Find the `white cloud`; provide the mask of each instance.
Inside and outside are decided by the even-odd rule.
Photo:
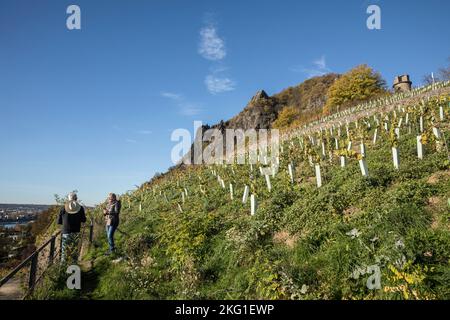
[[[206,24],[200,31],[200,42],[198,52],[203,58],[214,61],[218,61],[215,66],[210,66],[210,74],[206,76],[204,82],[208,91],[212,94],[216,94],[235,90],[236,83],[231,78],[226,75],[228,68],[220,62],[225,58],[227,53],[226,49],[225,42],[218,34],[216,24],[212,21],[211,16]]]
[[[196,105],[188,104],[182,104],[181,107],[180,114],[186,116],[193,116],[198,114],[201,113],[202,109],[197,107]]]
[[[139,134],[146,135],[148,135],[152,133],[152,131],[150,130],[140,130],[136,132]]]
[[[180,94],[169,92],[161,92],[161,96],[165,98],[167,98],[172,100],[179,101],[182,99],[182,95]]]
[[[190,102],[186,101],[186,100],[182,94],[175,93],[171,92],[162,92],[161,95],[162,96],[174,102],[175,104],[179,109],[179,114],[183,115],[184,116],[192,116],[201,113],[202,109],[200,108],[196,105]]]
[[[299,72],[307,74],[308,78],[316,77],[317,76],[321,76],[331,72],[332,71],[331,69],[327,67],[326,59],[324,55],[321,56],[321,57],[313,61],[312,64],[315,66],[311,68],[305,68],[302,66],[296,66],[291,68],[291,71],[295,72]]]
[[[323,70],[327,69],[325,56],[323,54],[320,58],[314,61],[313,62],[314,66],[315,64],[319,70]]]
[[[213,66],[209,68],[210,72],[215,74],[218,73],[225,72],[229,70],[229,67],[222,65],[215,65],[217,66]]]
[[[215,94],[223,92],[231,91],[235,90],[235,82],[229,78],[225,77],[218,77],[214,75],[208,75],[205,79],[205,84],[207,88],[210,93]]]
[[[125,141],[128,143],[133,144],[137,143],[137,141],[133,139],[126,139]]]
[[[199,47],[198,51],[200,55],[206,59],[215,61],[224,59],[226,55],[226,51],[225,44],[224,40],[218,36],[216,27],[212,23],[200,29],[200,38],[201,38]]]

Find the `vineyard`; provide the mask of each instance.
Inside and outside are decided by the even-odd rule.
[[[118,245],[125,259],[114,261],[104,256],[106,242],[100,226],[95,245],[85,258],[93,261],[99,282],[89,297],[100,299],[450,299],[450,174],[449,133],[450,121],[450,82],[443,82],[363,104],[328,116],[304,126],[283,133],[279,155],[268,161],[269,154],[258,155],[259,164],[226,164],[189,166],[173,170],[162,176],[121,197],[123,208]],[[380,273],[379,281],[370,287],[368,279],[374,275],[374,270]],[[63,291],[53,290],[52,298],[67,297]],[[99,209],[94,214],[100,225],[102,216]],[[262,170],[269,165],[271,170]]]

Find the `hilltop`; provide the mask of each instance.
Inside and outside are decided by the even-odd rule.
[[[211,126],[211,128],[229,129],[267,129],[271,128],[273,123],[278,117],[280,111],[289,106],[294,107],[303,115],[313,114],[317,115],[321,114],[326,101],[326,95],[328,90],[335,80],[339,78],[339,75],[331,73],[323,76],[314,77],[303,82],[296,86],[290,87],[276,94],[270,96],[263,90],[258,91],[250,100],[241,112],[234,117],[226,121],[221,121],[217,124]]]

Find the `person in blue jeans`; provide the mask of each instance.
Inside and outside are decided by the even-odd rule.
[[[121,208],[121,202],[117,198],[116,194],[110,192],[108,199],[106,207],[103,212],[105,216],[106,222],[106,230],[109,247],[109,254],[113,254],[115,251],[114,234],[119,224],[119,216]]]

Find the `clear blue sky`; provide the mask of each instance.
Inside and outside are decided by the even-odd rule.
[[[170,152],[175,143],[170,141],[170,134],[174,128],[192,128],[194,119],[212,124],[237,114],[257,90],[265,89],[270,95],[314,75],[330,71],[342,73],[358,64],[366,63],[382,73],[389,84],[395,75],[409,73],[415,84],[420,84],[423,75],[444,66],[449,55],[450,2],[446,0],[408,1],[298,1],[250,0],[242,1],[132,0],[71,0],[38,1],[0,0],[0,203],[53,203],[53,193],[64,194],[76,188],[86,204],[94,204],[104,199],[109,191],[122,193],[147,180],[157,171],[164,171],[171,165]],[[381,6],[382,30],[368,30],[366,26],[366,9],[371,3]],[[72,3],[81,7],[81,30],[66,29],[66,9]]]

